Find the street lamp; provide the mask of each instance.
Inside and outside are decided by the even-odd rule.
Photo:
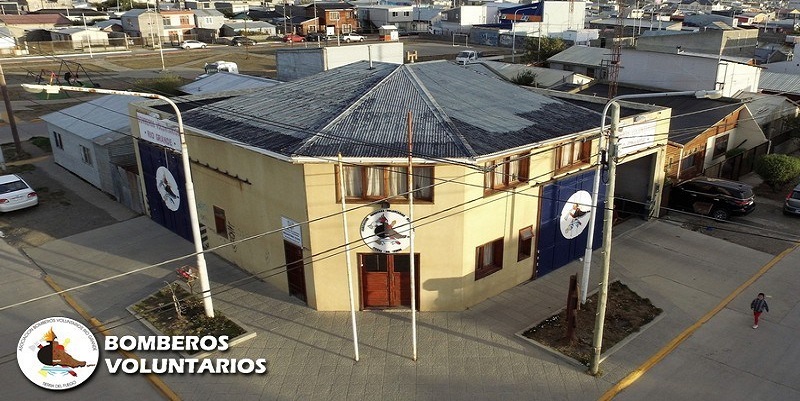
[[[609,108],[613,105],[611,126],[608,135],[608,142],[605,149],[608,163],[608,182],[606,186],[606,204],[604,214],[603,239],[602,247],[603,251],[603,266],[595,324],[593,343],[594,353],[589,373],[596,375],[599,369],[600,355],[608,289],[608,280],[609,276],[612,232],[614,195],[616,177],[617,137],[616,133],[619,128],[620,116],[620,106],[618,101],[628,99],[662,97],[687,96],[692,95],[698,98],[718,99],[722,96],[722,92],[718,90],[701,90],[697,91],[685,91],[620,95],[609,100],[604,107],[602,114],[600,135],[599,140],[601,144],[606,127],[605,122]],[[591,263],[592,246],[595,220],[597,209],[597,200],[599,196],[599,180],[602,167],[599,162],[594,175],[592,205],[584,264],[581,293],[584,301],[588,283],[589,270]]]
[[[515,53],[516,33],[515,28],[517,16],[517,13],[522,10],[535,8],[536,6],[532,7],[523,7],[518,9],[514,11],[513,16],[514,16],[512,22],[512,63],[516,62],[515,61]]]
[[[214,317],[214,313],[211,296],[206,263],[204,255],[193,186],[187,144],[185,138],[182,116],[178,107],[173,101],[166,97],[158,94],[80,87],[30,84],[22,84],[23,89],[32,93],[39,93],[56,94],[62,91],[67,91],[140,97],[163,100],[173,108],[177,118],[178,130],[181,146],[181,153],[185,177],[185,186],[192,230],[199,278],[203,295],[203,303],[207,317]]]

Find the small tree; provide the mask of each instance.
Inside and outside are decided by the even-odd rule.
[[[775,192],[783,186],[791,181],[800,175],[800,158],[790,156],[781,154],[770,154],[762,157],[757,160],[755,164],[755,171]]]
[[[556,54],[564,50],[568,47],[565,41],[560,38],[540,37],[542,38],[527,38],[525,44],[525,53],[522,57],[523,62],[532,63],[546,60]]]

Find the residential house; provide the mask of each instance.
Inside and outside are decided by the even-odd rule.
[[[17,3],[22,4],[21,10],[23,11],[32,12],[48,8],[72,8],[72,0],[26,0],[23,2],[21,1]]]
[[[459,7],[450,9],[443,10],[441,14],[441,18],[439,22],[441,30],[439,33],[444,35],[461,34],[468,34],[473,25],[477,25],[491,23],[497,23],[495,14],[489,14],[486,5],[464,5]]]
[[[409,33],[415,34],[422,33],[434,33],[434,26],[438,26],[442,16],[441,11],[444,10],[440,8],[424,7],[420,7],[414,6],[412,13],[412,17],[413,19]]]
[[[276,61],[277,79],[281,81],[292,81],[310,76],[330,69],[340,67],[358,61],[372,61],[397,64],[404,64],[403,43],[399,42],[383,42],[369,45],[363,44],[358,45],[290,48],[276,49]]]
[[[578,45],[570,47],[547,59],[548,64],[551,69],[575,72],[593,78],[603,78],[607,77],[608,60],[610,60],[611,50],[602,48]]]
[[[73,8],[58,9],[48,8],[29,13],[35,15],[43,15],[47,14],[56,15],[62,15],[74,23],[84,23],[91,25],[96,22],[109,20],[109,15],[104,12],[97,11],[93,9]]]
[[[3,24],[10,32],[12,37],[20,38],[26,37],[28,32],[38,30],[42,30],[66,27],[71,27],[72,23],[66,18],[60,15],[35,15],[27,14],[25,15],[0,15],[0,24]]]
[[[163,31],[158,34],[164,38],[168,38],[173,43],[182,41],[184,35],[190,35],[194,27],[195,29],[195,16],[193,10],[160,10],[159,13],[162,19]]]
[[[736,97],[743,101],[753,119],[761,128],[769,144],[768,153],[775,153],[790,154],[800,149],[800,143],[793,138],[794,129],[790,121],[800,116],[800,106],[794,101],[780,94],[768,94],[766,90],[762,93],[743,93]],[[764,72],[762,76],[762,80],[771,75],[785,75]],[[795,81],[798,81],[800,77],[795,77]]]
[[[183,113],[200,223],[208,234],[208,243],[218,254],[319,310],[349,310],[348,286],[353,288],[357,306],[364,309],[410,306],[410,276],[415,273],[420,310],[462,310],[532,278],[539,277],[585,255],[589,214],[573,212],[588,206],[595,168],[600,113],[505,82],[487,69],[482,72],[446,61],[398,64],[361,61],[284,84],[214,102]],[[641,105],[641,114],[620,120],[628,135],[618,183],[629,183],[642,196],[654,196],[663,180],[663,149],[670,109]],[[174,231],[185,231],[186,206],[160,196],[156,177],[183,177],[175,152],[146,140],[136,141],[145,196],[154,219]],[[154,114],[170,116],[153,105],[137,103],[133,125]],[[410,131],[412,135],[413,173],[407,170]],[[409,221],[414,229],[413,256],[410,251]],[[348,257],[352,262],[352,281],[348,280]],[[649,123],[630,127],[635,118]],[[598,247],[602,236],[598,233],[592,246]],[[590,230],[599,230],[601,219]]]
[[[385,25],[394,25],[402,32],[410,32],[413,30],[414,14],[414,7],[410,5],[364,5],[358,7],[358,16],[359,24],[363,30],[371,32],[376,32],[379,27]]]
[[[113,196],[120,202],[137,212],[144,212],[134,154],[133,143],[130,132],[130,120],[128,116],[128,104],[142,99],[129,96],[112,95],[100,97],[45,115],[41,118],[46,122],[55,163],[106,193]]]
[[[700,12],[710,14],[713,10],[715,3],[711,0],[683,0],[677,5],[677,9],[685,14],[692,13],[698,13]]]
[[[317,18],[319,22],[319,26],[310,32],[324,32],[330,35],[338,35],[359,31],[359,23],[355,6],[345,2],[315,2],[302,6],[304,9],[304,16],[310,18]]]
[[[157,14],[155,10],[149,9],[133,9],[126,12],[120,17],[124,31],[128,35],[132,37],[146,37],[162,36],[164,29],[164,20]]]
[[[93,45],[100,46],[109,46],[109,33],[98,29],[86,29],[82,27],[75,27],[73,28],[65,28],[50,30],[51,40],[58,42],[72,42],[73,49],[82,49]]]
[[[725,98],[719,99],[698,99],[690,96],[649,97],[641,101],[672,109],[664,168],[665,175],[673,181],[680,181],[700,175],[736,179],[752,170],[752,163],[758,155],[765,153],[768,145],[764,132],[755,121],[750,111],[743,102],[738,99]],[[609,92],[606,84],[600,84],[581,90],[581,94],[604,96]],[[651,92],[638,88],[620,86],[617,90],[618,95]],[[737,158],[727,153],[731,151],[740,151],[742,155]],[[747,166],[733,165],[741,162],[743,155],[747,160]]]
[[[195,28],[200,29],[218,31],[225,22],[225,16],[219,11],[215,9],[193,9]]]

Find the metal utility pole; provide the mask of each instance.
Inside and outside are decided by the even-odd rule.
[[[7,117],[15,147],[16,152],[18,155],[22,153],[21,141],[20,140],[9,96],[6,82],[3,70],[0,63],[0,89],[6,109],[8,117]],[[0,152],[0,168],[5,169],[5,160],[1,151]]]

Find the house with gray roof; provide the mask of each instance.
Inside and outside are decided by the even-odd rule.
[[[538,278],[583,256],[589,230],[601,231],[601,224],[587,228],[589,214],[569,215],[576,207],[587,210],[598,153],[597,135],[600,112],[512,84],[485,67],[459,66],[449,60],[403,64],[360,61],[286,83],[212,101],[183,113],[200,223],[214,252],[318,310],[349,310],[348,288],[352,288],[359,310],[410,306],[412,273],[415,278],[416,303],[420,310],[462,310],[531,278]],[[643,196],[656,196],[664,170],[651,167],[663,158],[667,126],[659,122],[670,110],[642,104],[635,120],[645,119],[623,139],[626,160],[635,164],[624,181],[634,183]],[[148,210],[169,228],[175,230],[188,212],[165,203],[159,193],[158,176],[168,169],[175,178],[184,175],[173,151],[142,137],[142,127],[134,128]],[[170,113],[146,104],[136,104],[136,115],[168,117]],[[634,125],[634,117],[625,117],[622,126]],[[601,245],[598,232],[592,247]]]
[[[133,142],[130,133],[130,120],[128,116],[128,105],[141,99],[129,96],[110,95],[101,97],[44,115],[41,119],[46,122],[55,163],[61,166],[106,193],[113,196],[120,202],[137,212],[144,212],[140,191],[138,189],[138,177],[135,173],[136,169]]]

